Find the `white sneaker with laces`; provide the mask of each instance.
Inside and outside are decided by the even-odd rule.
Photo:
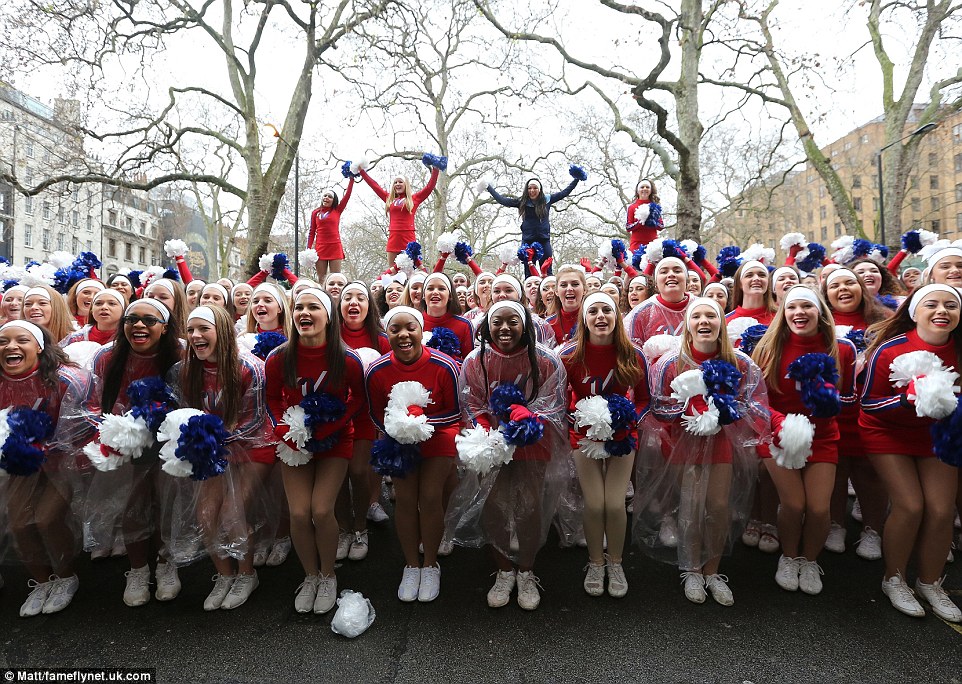
[[[266,560],[266,565],[272,567],[280,566],[285,562],[290,554],[292,542],[290,536],[275,540],[270,552]]]
[[[353,541],[350,547],[348,555],[349,560],[354,561],[359,561],[365,559],[368,553],[369,548],[368,531],[364,530],[363,532],[355,532]]]
[[[583,584],[586,593],[595,597],[600,596],[604,593],[605,587],[605,582],[606,566],[602,563],[596,564],[590,562],[585,569],[586,573]]]
[[[507,571],[498,570],[495,574],[495,580],[494,584],[487,594],[487,603],[490,608],[500,608],[505,606],[509,603],[511,594],[516,584],[516,574],[515,570]]]
[[[607,560],[606,565],[606,569],[608,580],[607,593],[614,598],[622,598],[627,594],[628,588],[626,577],[622,563],[617,563]]]
[[[259,579],[256,570],[250,574],[239,573],[233,583],[227,595],[224,599],[221,605],[221,609],[229,610],[234,609],[244,604],[248,599],[252,593],[259,585]]]
[[[962,611],[950,598],[942,586],[944,577],[935,582],[926,584],[917,579],[915,585],[916,592],[923,597],[937,616],[949,622],[956,623],[962,622]]]
[[[781,555],[779,559],[775,579],[778,586],[787,591],[797,591],[799,588],[799,568],[800,560],[804,560]]]
[[[852,518],[858,522],[863,522],[863,518],[860,503],[858,499],[856,499],[853,505],[851,513]]]
[[[772,554],[777,553],[780,549],[780,542],[776,526],[769,524],[763,524],[760,529],[760,535],[757,547],[761,552]]]
[[[253,556],[253,564],[255,568],[263,567],[266,564],[269,552],[269,547],[259,545],[255,549]]]
[[[382,523],[389,520],[389,516],[383,507],[379,502],[376,502],[371,504],[366,515],[368,520],[376,523]]]
[[[20,608],[20,617],[28,617],[35,616],[41,613],[52,588],[52,581],[42,582],[33,579],[29,579],[27,583],[31,591],[27,598]]]
[[[686,598],[690,601],[697,604],[703,604],[707,596],[705,589],[705,579],[702,573],[690,571],[681,573],[682,582]]]
[[[856,493],[852,482],[850,478],[847,482],[847,495],[850,497],[855,497]]]
[[[677,547],[677,524],[675,518],[671,516],[666,516],[662,522],[659,531],[659,541],[664,547],[673,548]]]
[[[727,584],[728,580],[727,576],[719,574],[712,574],[705,578],[705,584],[708,591],[717,604],[724,606],[732,606],[734,602],[733,596],[731,591]]]
[[[170,601],[177,597],[181,589],[177,566],[173,562],[161,563],[159,562],[156,567],[155,576],[157,587],[155,594],[155,598],[160,601]]]
[[[312,611],[316,614],[325,614],[331,610],[336,603],[337,595],[337,581],[336,576],[325,576],[321,575],[319,579],[317,592]]]
[[[800,558],[799,560],[798,583],[798,588],[804,593],[811,595],[819,595],[824,587],[820,576],[825,574],[817,561]]]
[[[883,592],[889,599],[893,607],[897,610],[909,616],[921,618],[925,616],[925,611],[915,597],[913,593],[900,574],[895,574],[887,580],[883,580],[881,586]]]
[[[338,536],[338,543],[336,553],[336,560],[340,561],[346,559],[350,551],[350,548],[354,540],[353,534],[341,531]]]
[[[421,568],[420,583],[417,598],[418,602],[430,602],[436,599],[439,595],[441,570],[439,565]]]
[[[307,575],[295,591],[295,610],[299,613],[311,613],[313,609],[317,593],[320,578],[316,575]]]
[[[228,576],[219,574],[215,574],[212,578],[214,585],[213,589],[205,600],[203,606],[205,611],[213,611],[219,609],[223,603],[235,579],[235,576]]]
[[[845,552],[845,543],[847,531],[844,527],[833,521],[831,524],[828,535],[824,544],[824,549],[831,552],[840,554]]]
[[[398,599],[404,602],[412,602],[418,599],[421,576],[421,567],[405,566],[402,575],[402,579],[398,589]]]
[[[123,597],[124,603],[130,607],[137,607],[146,604],[150,599],[149,582],[150,584],[150,574],[149,565],[144,567],[130,570],[125,573],[126,579],[126,585]]]
[[[52,614],[60,611],[68,606],[79,588],[79,579],[75,574],[64,579],[52,574],[51,579],[52,588],[42,608],[43,614]]]
[[[534,610],[539,606],[541,597],[539,591],[540,581],[531,570],[526,572],[517,572],[517,578],[518,596],[517,598],[519,607],[525,610]]]
[[[748,547],[755,548],[758,546],[760,538],[760,523],[755,520],[750,520],[747,525],[745,530],[742,535],[741,539],[743,544]]]
[[[856,554],[861,558],[867,560],[878,560],[882,558],[882,541],[880,535],[869,526],[865,526],[857,543],[856,550]]]

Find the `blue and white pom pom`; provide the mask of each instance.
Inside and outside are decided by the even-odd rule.
[[[637,206],[634,211],[633,217],[632,217],[635,223],[645,224],[649,217],[651,209],[651,203],[645,203]]]
[[[643,346],[643,354],[650,363],[664,355],[676,353],[680,350],[681,338],[675,335],[663,334],[659,334],[651,336],[647,339]]]
[[[0,410],[0,473],[15,476],[27,477],[39,472],[46,459],[43,443],[53,435],[53,423],[49,415],[43,411],[25,408],[5,409]]]
[[[544,429],[543,424],[535,415],[521,420],[511,420],[512,406],[517,405],[527,408],[527,402],[522,391],[516,384],[504,382],[500,384],[492,390],[489,400],[489,409],[498,419],[500,423],[499,429],[507,443],[515,447],[523,447],[531,445],[537,442],[542,438]]]
[[[460,463],[466,468],[483,476],[492,469],[511,462],[516,447],[507,443],[502,432],[498,429],[489,430],[481,426],[471,428],[465,428],[455,439]]]
[[[602,441],[609,439],[613,436],[612,419],[606,399],[598,394],[580,400],[575,404],[574,423],[575,428],[587,428],[586,437],[591,440]]]
[[[394,439],[389,434],[373,442],[370,463],[375,472],[383,476],[404,478],[420,464],[421,458],[420,450],[416,444],[404,444]]]
[[[768,330],[768,326],[760,324],[749,327],[743,332],[740,338],[739,350],[750,356],[753,352],[756,346]]]
[[[401,252],[396,255],[394,263],[396,268],[409,276],[415,271],[415,263],[406,252]]]
[[[459,238],[457,234],[453,232],[446,232],[448,233],[443,233],[437,238],[436,245],[437,251],[441,254],[445,254],[450,255],[454,250]]]
[[[718,269],[722,276],[727,277],[734,277],[735,273],[740,266],[743,260],[740,247],[734,245],[723,247],[716,256],[716,261]]]
[[[454,252],[456,260],[463,264],[467,264],[470,259],[473,255],[473,249],[470,244],[460,239],[455,245]]]
[[[633,404],[626,398],[617,394],[587,397],[578,401],[575,406],[574,421],[576,428],[587,427],[586,436],[579,441],[579,447],[587,458],[603,459],[613,456],[622,456],[632,452],[637,446],[637,440],[629,434],[623,438],[615,439],[618,433],[626,433],[633,428],[637,418]]]
[[[832,261],[839,264],[847,264],[855,259],[855,237],[848,235],[839,238],[831,243],[831,247],[834,251],[831,256]]]
[[[349,169],[352,175],[358,175],[361,170],[365,170],[366,171],[369,166],[369,161],[364,153],[354,158],[350,163]]]
[[[758,243],[753,243],[745,250],[741,254],[744,261],[757,260],[767,267],[773,265],[775,260],[775,250]]]
[[[933,232],[922,230],[911,230],[902,235],[901,242],[902,248],[913,254],[918,254],[924,247],[932,245],[936,243],[938,239],[938,235]]]
[[[461,345],[460,340],[452,330],[442,326],[439,326],[424,334],[423,344],[429,348],[434,349],[454,358],[461,358]]]
[[[959,388],[954,385],[959,378],[959,374],[950,368],[946,368],[940,358],[932,352],[918,350],[897,356],[891,363],[889,380],[897,387],[905,387],[914,382],[914,399],[916,414],[920,417],[933,418],[937,420],[946,418],[954,412],[958,403]]]
[[[275,349],[281,345],[287,342],[287,337],[282,333],[271,331],[256,333],[254,337],[255,343],[251,350],[252,354],[263,360]]]
[[[708,397],[712,399],[719,412],[719,424],[723,426],[731,424],[741,418],[736,399],[743,375],[733,364],[719,359],[706,360],[702,365],[702,373]]]
[[[438,168],[441,171],[446,171],[448,162],[447,156],[441,156],[425,153],[422,157],[422,162],[425,166]]]
[[[569,174],[574,178],[580,181],[586,181],[588,176],[586,171],[579,165],[573,164],[569,166]]]
[[[672,392],[670,398],[687,408],[693,398],[700,397],[704,400],[707,408],[701,414],[692,408],[693,415],[682,415],[682,422],[687,432],[697,436],[707,436],[715,434],[720,431],[720,415],[712,397],[708,396],[708,392],[701,369],[692,369],[682,373],[673,379],[670,385]]]
[[[759,321],[753,318],[747,317],[740,317],[726,323],[726,328],[729,339],[733,342],[741,337],[744,332],[750,328],[759,325]]]
[[[193,408],[183,408],[170,411],[157,433],[157,440],[163,443],[159,454],[164,472],[175,477],[187,477],[199,481],[206,480],[223,474],[228,466],[226,457],[227,450],[224,444],[229,435],[220,417]]]
[[[771,445],[770,451],[776,463],[781,467],[789,469],[800,469],[804,467],[812,454],[812,444],[814,437],[814,426],[805,416],[798,414],[787,414],[782,423],[778,436],[780,446]]]
[[[412,415],[408,413],[408,406],[417,406],[423,409],[432,403],[431,394],[421,383],[414,381],[407,381],[396,384],[389,394],[388,401],[384,414],[384,425],[386,434],[401,444],[411,445],[423,442],[430,438],[434,433],[434,426],[429,423],[426,415]]]
[[[825,258],[826,251],[823,245],[812,242],[805,248],[800,251],[796,257],[795,264],[797,268],[806,273],[810,273],[821,267]]]

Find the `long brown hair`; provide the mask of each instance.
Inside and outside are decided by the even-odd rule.
[[[732,291],[729,303],[732,310],[742,305],[744,298],[744,293],[741,283],[741,279],[745,264],[741,264],[735,273]],[[768,283],[763,298],[764,306],[767,312],[774,313],[777,309],[772,288],[772,282],[771,273],[769,273],[763,264],[761,268],[767,272]],[[751,267],[758,267],[754,263]]]
[[[460,315],[460,305],[450,279],[445,273],[433,273],[428,276],[429,279],[438,276],[442,277],[448,291],[448,300],[446,308],[446,313],[452,316],[456,316]],[[423,281],[421,301],[418,308],[427,315],[426,292],[426,288],[428,280]],[[493,297],[489,302],[489,309],[492,302],[493,304]]]
[[[659,195],[658,195],[655,182],[650,178],[645,177],[640,180],[636,185],[636,191],[635,200],[639,199],[638,196],[638,186],[644,181],[648,181],[651,187],[651,191],[649,197],[649,201],[651,202],[660,204],[661,202]]]
[[[694,368],[696,364],[689,364],[688,361],[694,358],[692,347],[692,336],[688,326],[688,317],[687,312],[682,328],[680,349],[677,366],[677,374]],[[720,320],[718,343],[718,358],[733,365],[737,368],[737,361],[734,349],[727,333],[727,322],[723,311]],[[703,306],[709,305],[699,304]]]
[[[241,410],[244,394],[240,369],[240,363],[233,321],[228,312],[221,307],[209,306],[214,316],[214,328],[216,336],[216,343],[212,360],[216,366],[217,385],[220,392],[217,409],[228,432],[235,429]],[[187,407],[203,410],[205,364],[196,355],[188,342],[188,350],[180,374],[180,383],[184,402]]]
[[[632,387],[642,379],[643,370],[638,358],[638,350],[628,337],[622,318],[616,304],[614,311],[615,324],[613,331],[613,342],[616,352],[616,361],[614,371],[614,379],[618,384],[628,387]],[[589,339],[589,334],[582,314],[578,314],[582,316],[577,327],[574,340],[576,344],[575,348],[569,358],[571,365],[580,365],[587,370],[584,360],[585,352]]]
[[[906,333],[916,328],[916,322],[911,319],[908,309],[912,298],[908,297],[902,303],[891,317],[878,322],[868,327],[865,333],[865,337],[868,342],[864,357],[869,358],[881,345],[898,336]],[[951,332],[950,337],[955,342],[956,362],[955,369],[962,369],[962,319],[959,325]]]
[[[44,284],[33,286],[42,289],[48,293],[51,307],[51,315],[48,324],[44,327],[48,329],[54,340],[58,342],[74,331],[74,324],[75,320],[70,313],[64,297],[53,288]],[[21,317],[26,321],[26,293],[22,304]]]
[[[332,301],[332,308],[326,328],[325,343],[326,349],[327,385],[332,388],[338,388],[342,385],[346,370],[345,358],[347,354],[347,349],[341,337],[341,319],[338,306],[334,306]],[[289,387],[295,387],[297,383],[297,352],[300,342],[300,336],[297,325],[292,322],[290,339],[285,344],[281,345],[275,353],[283,354],[284,384]]]
[[[893,315],[891,311],[879,303],[878,300],[869,293],[861,277],[852,271],[859,286],[861,293],[861,302],[859,306],[859,310],[863,318],[868,326],[879,322],[891,317]],[[832,308],[828,294],[828,278],[824,278],[820,290],[823,299],[830,309]],[[851,270],[846,267],[846,270]]]
[[[879,272],[881,277],[881,283],[879,291],[879,295],[886,295],[901,296],[906,292],[900,280],[884,267],[873,260],[866,257],[862,257],[844,266],[854,272],[857,266],[864,263],[869,263],[875,266]]]
[[[290,321],[290,307],[287,297],[277,286],[272,283],[263,283],[274,289],[272,293],[279,306],[278,322],[286,337],[290,337],[291,322]],[[258,324],[253,314],[253,294],[245,318],[246,333],[256,333]]]

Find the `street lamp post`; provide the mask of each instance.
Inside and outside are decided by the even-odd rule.
[[[289,149],[295,152],[295,165],[294,194],[295,207],[294,228],[294,271],[295,275],[299,276],[299,220],[300,215],[299,208],[299,149],[293,146],[286,140],[281,135],[278,129],[272,123],[267,123],[263,126],[272,133],[271,135],[287,145]]]
[[[882,153],[887,149],[909,138],[929,132],[937,127],[937,123],[931,122],[922,126],[905,136],[886,145],[879,149],[876,155],[876,160],[878,180],[879,198],[879,237],[881,245],[886,245],[885,230],[884,205],[884,189],[882,159]]]

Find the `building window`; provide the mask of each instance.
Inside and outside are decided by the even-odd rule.
[[[910,181],[910,188],[913,189],[918,189],[919,185],[919,180],[918,176],[911,176]]]
[[[952,130],[953,142],[956,144],[962,144],[962,123],[953,126]]]
[[[75,210],[76,211],[72,211],[71,221],[73,227],[78,227],[79,225],[79,212]]]
[[[823,185],[819,187],[819,189],[818,194],[819,198],[824,198],[826,194],[826,189],[824,185]]]
[[[51,232],[49,228],[44,228],[42,236],[42,250],[49,251],[51,247]]]
[[[954,172],[962,172],[962,153],[954,155]]]
[[[956,216],[956,229],[962,231],[962,213],[958,213]],[[28,228],[29,230],[29,225]]]
[[[913,213],[920,213],[921,209],[921,202],[920,198],[913,198],[911,204]]]
[[[133,232],[133,220],[131,217],[127,216],[126,218],[125,216],[125,226],[128,232]]]
[[[960,183],[955,185],[955,200],[958,202],[962,202],[962,183]]]
[[[65,210],[63,206],[58,207],[57,219],[59,224],[65,224]]]
[[[92,246],[92,242],[91,240],[87,240],[86,243],[86,251],[92,251],[93,247]]]
[[[125,243],[125,258],[128,262],[133,260],[133,247],[131,243]]]
[[[934,167],[938,165],[938,152],[928,152],[928,164],[930,167]]]
[[[147,225],[145,221],[141,221],[140,224],[140,234],[142,235],[146,235],[146,231]]]
[[[33,212],[34,198],[31,196],[25,197],[25,213],[32,216]]]
[[[853,206],[856,211],[862,211],[862,198],[860,197],[853,197]]]
[[[78,237],[73,237],[71,242],[72,246],[72,253],[77,254],[80,250],[80,241]]]
[[[929,189],[935,190],[939,189],[939,175],[931,175],[929,179]]]
[[[826,226],[822,226],[821,229],[821,239],[823,242],[828,239],[828,231]]]
[[[26,247],[32,247],[32,235],[33,227],[30,223],[25,225],[24,242]]]
[[[878,197],[873,197],[873,211],[877,212],[879,209],[879,202]]]
[[[821,205],[819,211],[819,216],[821,220],[825,220],[827,217],[827,208],[823,205]]]
[[[27,139],[25,145],[25,153],[28,158],[34,158],[35,154],[34,145],[34,141]]]
[[[834,226],[835,229],[835,233],[836,237],[840,236],[842,233],[842,227],[840,222],[836,222]]]
[[[139,256],[139,262],[142,264],[146,264],[146,251],[145,247],[141,246],[138,248]]]
[[[64,233],[60,232],[57,236],[57,250],[64,251],[66,250],[66,237]]]
[[[108,255],[115,258],[117,256],[116,245],[116,240],[111,237],[108,241]]]
[[[861,179],[861,175],[854,175],[852,179],[852,189],[860,189],[862,186]]]
[[[931,211],[940,211],[940,198],[937,196],[933,196],[931,199]]]
[[[71,196],[74,201],[79,201],[79,186],[75,186],[72,191]]]
[[[938,233],[940,229],[940,220],[932,220],[931,222],[931,226],[930,231]]]
[[[86,230],[91,233],[92,229],[93,217],[89,214],[86,218]]]
[[[42,216],[45,220],[49,220],[51,217],[51,210],[52,208],[50,202],[44,201],[42,205]]]
[[[114,210],[108,210],[108,224],[112,226],[116,226],[117,220],[117,212]]]
[[[25,170],[25,181],[29,184],[33,182],[34,174],[33,167],[27,166]]]
[[[863,133],[861,137],[861,143],[866,144],[869,142],[869,136],[867,133]]]

